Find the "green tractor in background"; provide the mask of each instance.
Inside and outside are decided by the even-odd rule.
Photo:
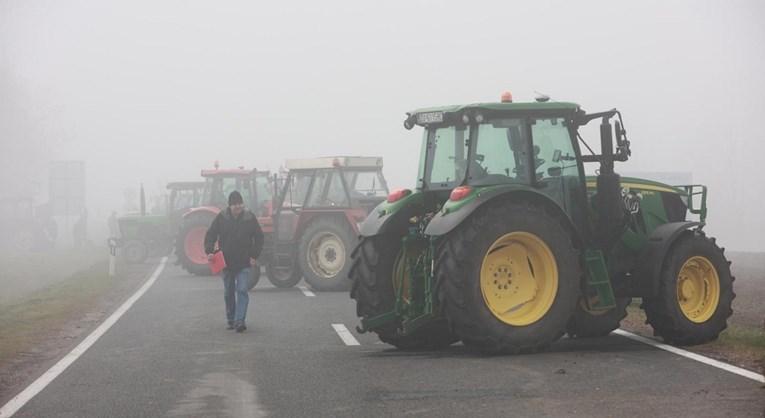
[[[36,249],[48,249],[53,247],[57,234],[57,227],[50,210],[51,204],[35,207],[33,197],[0,197],[0,250],[5,251],[12,249],[23,251],[28,251]]]
[[[587,114],[578,104],[550,102],[543,98],[531,103],[513,103],[507,92],[501,102],[422,109],[409,112],[404,124],[408,130],[416,125],[424,128],[416,190],[401,189],[391,192],[360,227],[361,241],[353,253],[351,297],[356,300],[361,332],[374,331],[382,341],[400,348],[430,348],[447,346],[459,340],[471,348],[489,352],[524,353],[542,350],[567,333],[573,337],[601,337],[618,328],[632,297],[641,297],[648,324],[669,344],[692,345],[714,340],[726,327],[734,295],[730,268],[722,249],[704,233],[707,188],[699,185],[674,186],[636,178],[621,178],[614,170],[614,163],[630,157],[630,146],[618,110]],[[579,128],[594,120],[600,120],[600,154],[596,154],[580,135]],[[597,177],[585,175],[586,163],[598,163]]]
[[[204,182],[172,182],[167,184],[168,194],[166,198],[164,214],[149,215],[146,213],[143,186],[141,186],[141,212],[137,214],[130,214],[117,218],[120,236],[117,240],[117,246],[126,262],[134,264],[143,263],[149,255],[160,255],[165,254],[172,249],[172,244],[182,216],[188,209],[197,205],[200,200]]]

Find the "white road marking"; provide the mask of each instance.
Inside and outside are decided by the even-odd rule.
[[[697,354],[680,349],[676,347],[661,343],[648,338],[642,337],[620,329],[615,329],[613,333],[644,343],[669,352],[704,363],[756,381],[761,383],[765,383],[765,376],[745,369],[722,362]]]
[[[30,400],[40,392],[59,375],[73,363],[83,354],[139,299],[153,284],[161,273],[167,261],[167,257],[163,257],[158,266],[148,281],[118,309],[97,328],[69,353],[20,393],[0,408],[0,418],[9,417],[13,415]]]
[[[302,291],[304,295],[308,297],[312,297],[316,296],[315,294],[306,287],[304,286],[298,286],[298,288]]]
[[[347,328],[342,324],[332,324],[332,326],[336,332],[346,345],[352,346],[353,345],[361,345],[353,336]]]

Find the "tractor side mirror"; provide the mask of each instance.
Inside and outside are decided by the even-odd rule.
[[[562,151],[558,149],[555,149],[552,157],[552,161],[557,163],[560,162],[562,154]]]

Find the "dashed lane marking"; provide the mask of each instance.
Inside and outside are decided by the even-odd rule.
[[[12,416],[30,400],[40,392],[58,376],[72,364],[94,344],[154,283],[164,268],[167,261],[167,257],[163,257],[158,266],[148,281],[120,307],[68,354],[20,393],[0,408],[0,417],[3,418]]]
[[[298,288],[302,291],[304,295],[308,297],[312,297],[316,296],[315,294],[306,287],[304,286],[298,286]]]
[[[765,376],[742,368],[725,363],[697,354],[690,352],[640,336],[631,333],[617,328],[613,333],[635,340],[678,355],[698,361],[705,364],[725,370],[730,372],[756,381],[761,383],[765,383]]]
[[[336,332],[345,344],[349,346],[360,345],[360,344],[353,336],[347,328],[342,324],[332,324],[332,326]]]

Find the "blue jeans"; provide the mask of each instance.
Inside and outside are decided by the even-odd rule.
[[[223,271],[221,275],[224,285],[224,297],[227,321],[231,322],[241,322],[245,321],[249,301],[248,290],[249,279],[251,274],[251,267],[246,267],[240,271],[235,275],[230,272]]]

